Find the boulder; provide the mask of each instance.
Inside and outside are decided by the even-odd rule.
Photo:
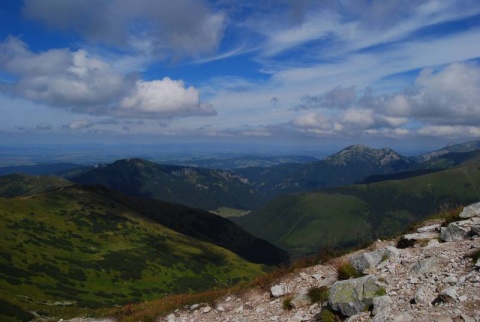
[[[422,260],[414,265],[411,269],[410,272],[413,274],[420,274],[431,273],[439,271],[439,267],[437,265],[435,258],[431,257]]]
[[[457,222],[454,222],[449,224],[446,228],[442,226],[440,237],[444,242],[459,241],[465,239],[468,235],[470,231],[470,225],[468,225],[467,221],[461,221]]]
[[[339,311],[346,316],[351,316],[363,311],[369,307],[373,302],[373,298],[378,296],[382,289],[377,280],[374,276],[368,275],[363,277],[341,281],[338,281],[334,283],[330,290],[329,300],[329,304],[332,309]]]
[[[380,263],[387,258],[398,257],[399,253],[398,249],[392,246],[387,246],[389,247],[384,248],[371,252],[359,254],[350,258],[350,263],[354,266],[357,271],[361,272],[367,269],[372,268],[376,266]]]
[[[463,210],[459,215],[459,217],[464,219],[469,218],[476,217],[480,217],[480,202],[473,204],[466,207]]]

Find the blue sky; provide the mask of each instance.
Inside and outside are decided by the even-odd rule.
[[[472,0],[389,0],[341,0],[337,1],[277,0],[254,1],[204,0],[25,0],[21,1],[1,1],[0,11],[0,143],[120,143],[231,142],[317,146],[332,144],[343,145],[362,143],[374,146],[426,146],[480,139],[480,2]]]

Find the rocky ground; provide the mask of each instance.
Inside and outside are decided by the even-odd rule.
[[[158,322],[230,321],[235,322],[264,321],[338,321],[342,320],[351,322],[370,321],[381,322],[388,321],[399,322],[422,321],[453,322],[480,322],[480,237],[480,202],[465,208],[460,215],[460,220],[443,226],[441,221],[427,222],[415,232],[390,241],[378,241],[366,249],[349,254],[328,263],[298,270],[280,279],[268,290],[257,288],[224,297],[216,301],[215,305],[199,303],[176,311],[167,316],[157,318]],[[338,268],[348,265],[358,272],[362,272],[365,276],[339,281]],[[311,289],[327,289],[327,297],[315,303],[308,294]],[[94,320],[75,319],[70,322],[94,322]]]
[[[178,310],[165,317],[159,317],[157,321],[238,321],[322,321],[328,318],[328,314],[322,314],[322,310],[335,312],[347,321],[396,321],[480,322],[480,260],[472,259],[480,251],[480,203],[464,208],[461,220],[444,227],[437,221],[427,223],[413,234],[405,235],[401,240],[379,241],[368,248],[345,256],[324,265],[319,265],[299,270],[281,279],[269,290],[253,289],[240,294],[235,294],[219,299],[214,305],[198,304]],[[337,268],[348,262],[366,276],[338,282]],[[313,303],[307,293],[313,288],[319,288],[325,285],[329,290],[329,298],[322,303]]]

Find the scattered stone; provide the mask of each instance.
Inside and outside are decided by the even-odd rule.
[[[430,248],[435,247],[440,245],[440,241],[439,243],[438,239],[431,239],[428,243],[426,247],[426,248]]]
[[[446,303],[454,303],[458,301],[457,288],[455,287],[451,287],[442,291],[433,302],[433,304]]]
[[[285,285],[281,284],[277,285],[273,285],[275,286],[271,287],[271,295],[274,297],[280,297],[285,295],[288,293],[287,288]]]
[[[458,280],[454,275],[450,274],[444,281],[445,283],[454,284],[458,282]]]
[[[224,312],[225,310],[225,308],[223,306],[219,305],[219,307],[218,305],[216,309],[220,312]]]
[[[417,232],[420,233],[430,232],[439,231],[441,226],[441,224],[435,224],[431,225],[423,227],[417,229]]]
[[[391,307],[393,303],[391,298],[387,295],[383,295],[385,296],[374,297],[372,302],[373,304],[373,309],[372,313],[374,316],[380,313],[380,312],[388,310],[391,311]]]
[[[464,322],[475,322],[475,319],[465,314],[461,314],[460,316]]]
[[[411,270],[411,273],[416,274],[421,274],[437,272],[439,270],[435,258],[431,257],[422,260],[413,266]]]
[[[434,231],[431,232],[429,231],[421,233],[416,233],[408,234],[403,236],[404,239],[417,242],[417,241],[424,240],[436,239],[440,237],[440,235],[439,233]]]
[[[311,304],[311,300],[309,296],[305,294],[301,294],[296,296],[291,300],[290,304],[293,308],[297,308],[297,309],[301,307],[306,306]]]
[[[167,321],[168,322],[175,322],[175,315],[173,314],[169,314],[171,315],[168,315],[166,319]]]
[[[204,314],[209,312],[213,309],[209,306],[207,306],[202,309],[202,313],[204,313]]]
[[[416,292],[413,299],[416,305],[417,304],[426,304],[430,303],[434,300],[433,297],[434,297],[433,294],[429,294],[428,290],[424,288],[419,288]]]
[[[200,305],[198,304],[194,304],[190,306],[190,310],[192,311],[200,307]]]

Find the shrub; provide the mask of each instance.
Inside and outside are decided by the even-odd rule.
[[[310,288],[307,294],[313,302],[317,302],[322,303],[328,300],[329,294],[329,289],[326,285],[321,287],[314,287]]]
[[[338,267],[337,271],[339,280],[346,280],[351,278],[355,278],[363,276],[363,274],[357,271],[353,265],[349,262],[347,262]]]
[[[326,307],[324,308],[323,308],[321,312],[317,317],[317,321],[322,322],[340,322],[341,320],[332,310]]]
[[[291,304],[290,306],[292,299],[293,301],[293,296],[288,296],[283,300],[282,304],[282,308],[285,310],[290,310],[292,309]]]
[[[383,296],[387,294],[386,290],[385,288],[381,288],[375,292],[375,296]]]

